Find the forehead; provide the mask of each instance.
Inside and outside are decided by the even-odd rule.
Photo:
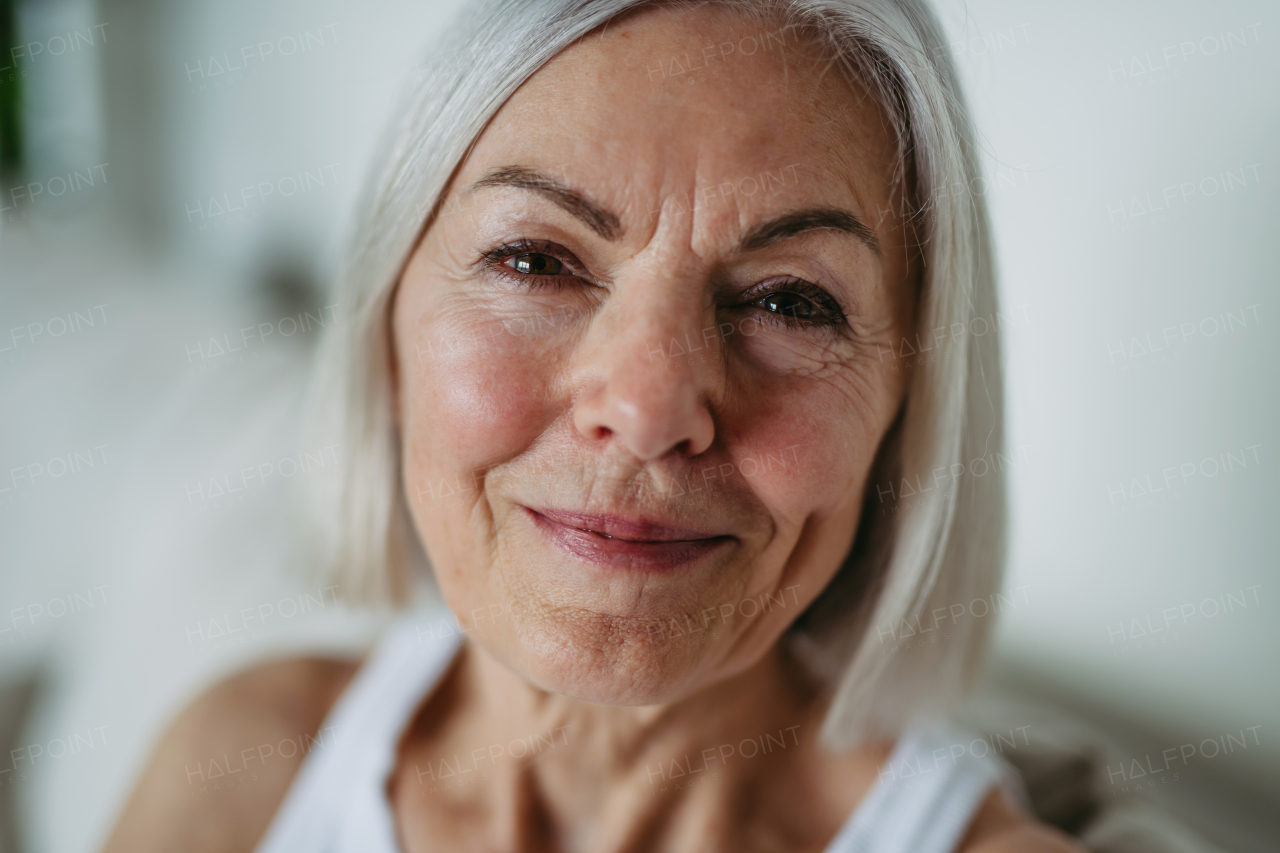
[[[896,152],[887,116],[867,88],[841,71],[831,48],[777,22],[749,19],[722,7],[707,5],[696,9],[642,8],[571,45],[531,76],[504,105],[479,140],[465,172],[482,171],[498,162],[531,164],[590,177],[594,185],[615,184],[614,199],[624,210],[658,196],[717,186],[752,186],[768,176],[789,175],[830,197],[822,200],[839,205],[852,197],[869,220],[889,196]],[[645,195],[650,199],[626,198],[627,193]]]

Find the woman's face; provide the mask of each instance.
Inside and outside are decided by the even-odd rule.
[[[403,272],[392,310],[405,495],[444,594],[462,626],[488,652],[538,687],[595,702],[638,705],[672,701],[754,665],[831,579],[851,546],[872,460],[903,399],[905,377],[891,353],[914,321],[910,255],[892,191],[892,135],[877,104],[795,34],[706,7],[693,12],[648,8],[565,50],[524,84],[496,114],[451,182],[445,202]]]

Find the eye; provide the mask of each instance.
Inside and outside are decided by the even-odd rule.
[[[583,277],[577,270],[581,268],[573,254],[553,243],[523,239],[483,252],[478,262],[493,273],[516,283],[523,288],[534,289],[556,289]]]
[[[745,307],[759,308],[774,324],[786,327],[832,327],[845,322],[845,315],[839,303],[825,290],[806,281],[794,279],[765,281],[749,289],[743,296]]]
[[[757,301],[757,305],[772,313],[784,314],[794,318],[807,320],[812,318],[815,312],[815,306],[807,299],[797,294],[785,291],[780,291],[766,295]]]
[[[564,266],[562,262],[552,256],[542,253],[526,253],[512,257],[510,266],[519,272],[532,275],[558,275],[562,273]]]

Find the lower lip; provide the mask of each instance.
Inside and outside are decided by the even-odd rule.
[[[624,540],[558,523],[526,507],[521,507],[533,521],[535,525],[552,543],[563,551],[585,562],[616,568],[648,570],[663,570],[694,563],[726,547],[734,541],[734,537],[726,536],[703,539],[662,542]]]

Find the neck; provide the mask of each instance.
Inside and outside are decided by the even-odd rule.
[[[488,833],[497,846],[530,849],[619,851],[653,846],[656,836],[704,845],[719,823],[731,822],[744,800],[769,803],[773,823],[784,810],[825,826],[844,817],[848,798],[841,798],[830,815],[813,815],[815,789],[833,780],[830,754],[820,748],[817,733],[828,703],[819,690],[796,674],[799,669],[777,645],[751,668],[672,703],[640,707],[614,706],[587,702],[536,688],[473,644],[467,644],[450,678],[446,707],[419,718],[404,747],[418,767],[428,766],[437,755],[460,777],[470,770],[479,783],[470,788],[466,798],[488,801],[471,804],[493,816]],[[848,762],[837,771],[838,785],[859,794],[874,778],[875,758],[856,757],[857,778],[850,779]]]

